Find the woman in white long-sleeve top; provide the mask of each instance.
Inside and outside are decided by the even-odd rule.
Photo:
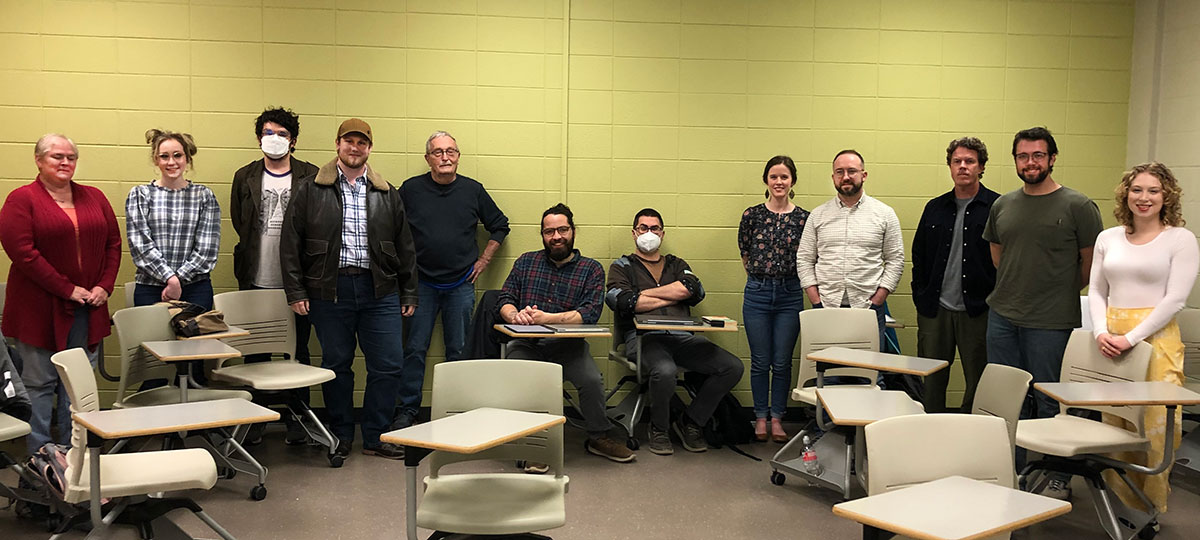
[[[1200,268],[1200,252],[1195,235],[1183,227],[1180,185],[1170,170],[1159,162],[1137,165],[1125,174],[1116,191],[1114,215],[1120,225],[1101,232],[1096,241],[1090,281],[1089,299],[1093,330],[1100,352],[1111,358],[1144,341],[1153,346],[1146,380],[1163,381],[1182,386],[1184,349],[1174,317],[1183,308]],[[1147,407],[1145,411],[1145,429],[1152,446],[1147,453],[1127,453],[1117,457],[1130,462],[1139,462],[1154,467],[1161,459],[1166,438],[1165,427],[1166,413],[1163,407]],[[1149,477],[1136,473],[1128,473],[1132,480],[1140,485],[1160,512],[1165,512],[1169,490],[1169,468],[1161,474]],[[1109,483],[1128,506],[1139,508],[1142,504],[1111,471],[1106,471]],[[1179,445],[1181,421],[1177,418],[1171,444]],[[1123,426],[1125,420],[1105,415],[1105,422]]]

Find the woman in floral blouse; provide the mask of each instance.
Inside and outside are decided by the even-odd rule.
[[[792,203],[793,187],[796,181],[796,167],[791,157],[780,155],[770,159],[764,168],[763,181],[767,187],[767,201],[749,208],[743,213],[739,228],[738,243],[747,278],[744,296],[743,316],[751,353],[751,385],[756,418],[755,431],[758,440],[765,441],[768,437],[767,417],[771,417],[769,437],[776,442],[787,442],[788,436],[782,426],[791,380],[791,359],[799,331],[798,313],[803,309],[803,291],[796,270],[796,252],[809,212]]]

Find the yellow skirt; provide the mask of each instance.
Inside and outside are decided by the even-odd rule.
[[[1184,379],[1183,367],[1184,349],[1177,323],[1173,318],[1166,326],[1145,339],[1152,347],[1146,381],[1163,381],[1182,386]],[[1123,452],[1112,455],[1115,459],[1155,467],[1161,462],[1166,438],[1166,408],[1158,406],[1145,407],[1144,418],[1145,435],[1150,441],[1150,450],[1148,454],[1144,452]],[[1131,481],[1143,490],[1160,513],[1167,511],[1167,500],[1170,492],[1169,477],[1172,468],[1168,467],[1165,471],[1157,475],[1149,476],[1134,472],[1126,472]],[[1107,328],[1112,335],[1121,335],[1130,331],[1150,313],[1153,308],[1116,308],[1110,306],[1107,311]],[[1126,505],[1132,508],[1146,510],[1138,497],[1111,470],[1104,472],[1105,481]],[[1181,439],[1182,425],[1182,411],[1177,408],[1174,432],[1172,436],[1174,446],[1178,448]],[[1132,430],[1131,425],[1123,419],[1105,414],[1103,419],[1106,423]]]

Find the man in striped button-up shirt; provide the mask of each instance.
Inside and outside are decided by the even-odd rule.
[[[891,207],[865,194],[862,190],[867,174],[863,157],[856,150],[843,150],[834,157],[832,178],[837,196],[813,210],[806,224],[797,250],[797,268],[798,276],[813,307],[853,307],[874,309],[877,315],[881,351],[885,342],[883,305],[887,297],[897,286],[903,271],[904,251],[899,220]]]

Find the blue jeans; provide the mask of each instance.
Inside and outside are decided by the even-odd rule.
[[[1017,326],[991,309],[988,314],[987,337],[987,363],[995,363],[1020,368],[1033,375],[1033,382],[1059,382],[1063,357],[1072,329],[1040,329]],[[1020,419],[1054,417],[1060,411],[1059,402],[1030,387],[1034,400],[1034,407],[1030,408],[1028,400],[1022,410]]]
[[[403,319],[398,295],[394,293],[376,299],[371,273],[338,275],[336,301],[310,299],[309,315],[322,349],[322,367],[333,371],[336,378],[323,384],[324,401],[329,414],[331,432],[341,440],[349,442],[354,440],[353,400],[355,374],[352,369],[356,346],[360,346],[364,354],[367,377],[363,400],[362,431],[364,448],[380,446],[379,436],[388,429],[398,391],[402,361],[402,332]]]
[[[400,379],[399,410],[415,417],[421,405],[426,358],[436,320],[440,310],[442,317],[442,330],[445,347],[445,358],[448,362],[462,359],[466,334],[471,319],[474,306],[474,285],[469,281],[450,289],[437,289],[422,283],[418,283],[418,304],[414,315],[408,319],[408,332],[404,346],[404,361]]]
[[[213,291],[211,280],[206,278],[186,285],[182,285],[180,300],[192,303],[202,307],[207,311],[212,309],[213,303]],[[137,283],[134,292],[134,306],[150,305],[162,301],[161,293],[166,286],[149,285]]]
[[[750,379],[755,417],[760,418],[773,417],[782,419],[786,411],[788,393],[791,387],[791,363],[800,327],[798,315],[803,309],[804,292],[799,280],[795,276],[783,278],[759,278],[752,275],[748,276],[744,292],[743,317],[750,350]]]
[[[46,443],[51,441],[64,445],[70,446],[72,423],[69,407],[70,401],[64,385],[49,358],[56,352],[16,341],[16,350],[23,362],[21,377],[31,403],[30,433],[26,438],[27,449],[31,454]],[[71,329],[68,334],[65,350],[81,346],[87,352],[88,328],[88,318],[92,308],[77,308]],[[93,366],[102,354],[102,342],[87,354]],[[51,430],[52,419],[56,422],[58,427],[57,437],[52,437]]]

